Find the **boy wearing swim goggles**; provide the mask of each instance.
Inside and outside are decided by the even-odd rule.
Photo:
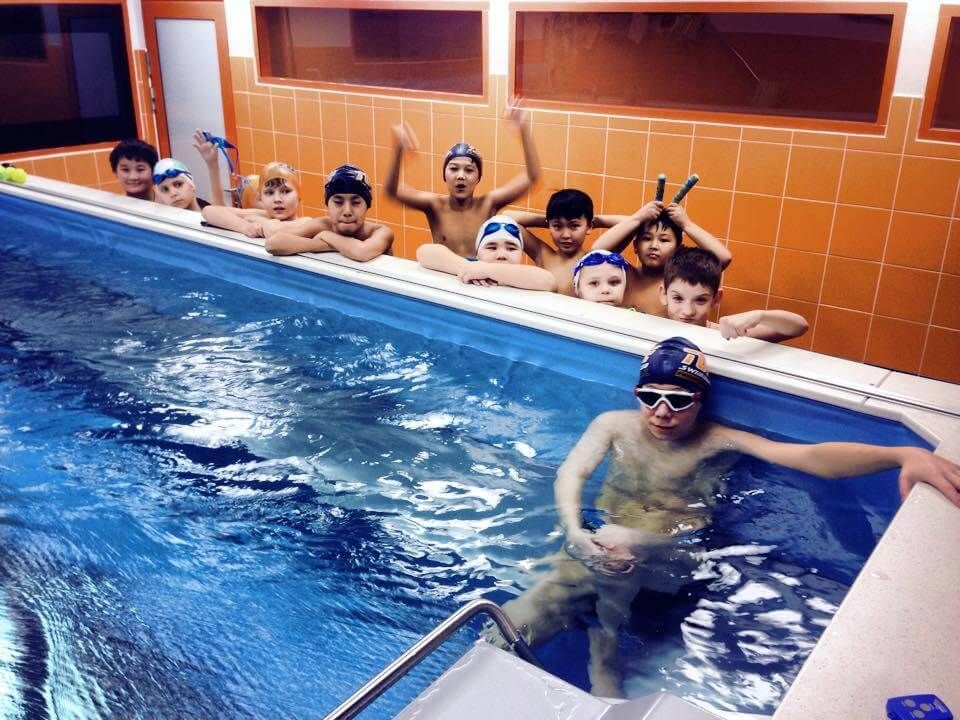
[[[554,276],[544,269],[522,264],[523,244],[521,229],[513,219],[502,214],[489,219],[480,226],[475,238],[476,258],[462,258],[446,246],[434,243],[421,245],[417,250],[417,260],[425,268],[456,275],[462,283],[486,286],[500,285],[533,290],[555,291],[557,286]]]
[[[192,173],[185,164],[172,158],[165,158],[158,161],[153,168],[154,199],[159,203],[197,212],[210,205],[224,205],[224,199],[217,148],[203,136],[202,131],[196,130],[193,144],[207,165],[213,201],[209,202],[197,197],[197,190]]]
[[[254,238],[267,238],[277,233],[282,232],[304,236],[310,234],[313,218],[295,218],[301,196],[299,181],[293,168],[283,162],[272,162],[266,165],[260,176],[259,196],[261,208],[246,209],[211,205],[203,209],[203,219],[212,226],[235,231]]]
[[[573,285],[576,296],[585,300],[618,307],[622,306],[626,284],[626,274],[630,266],[621,255],[604,250],[593,250],[581,258],[573,268]]]
[[[598,238],[593,248],[622,253],[631,242],[638,259],[638,265],[627,270],[627,286],[625,296],[625,305],[648,314],[666,316],[665,309],[660,301],[659,290],[666,264],[681,246],[684,232],[699,247],[715,255],[724,269],[733,258],[727,247],[710,233],[692,221],[682,206],[674,202],[666,206],[661,201],[651,201]]]
[[[313,219],[305,231],[306,237],[281,231],[267,239],[264,248],[273,255],[286,255],[305,252],[337,252],[356,261],[365,262],[384,254],[389,254],[394,235],[390,227],[364,219],[372,201],[371,187],[365,172],[357,166],[346,164],[335,169],[330,175],[325,185],[325,201],[328,213],[326,217]]]
[[[589,426],[556,473],[555,492],[559,518],[566,535],[565,551],[555,555],[553,568],[540,582],[503,607],[531,645],[541,644],[559,631],[582,626],[581,616],[594,611],[600,624],[588,629],[591,656],[589,670],[593,693],[605,696],[623,696],[617,646],[619,629],[631,616],[631,602],[641,588],[675,592],[690,580],[696,564],[682,538],[710,523],[712,509],[718,501],[724,472],[743,454],[825,478],[858,476],[900,466],[900,488],[903,498],[917,482],[929,482],[960,508],[960,466],[917,447],[886,447],[844,442],[805,444],[779,442],[698,418],[712,386],[704,355],[696,345],[677,336],[657,344],[643,360],[635,392],[640,408],[602,413]],[[604,519],[597,523],[594,512],[584,523],[582,497],[585,483],[606,457],[610,463],[595,504]]]
[[[808,322],[801,316],[790,311],[774,309],[753,310],[720,317],[719,323],[711,322],[708,317],[720,303],[723,294],[720,263],[713,254],[699,248],[681,248],[668,262],[665,269],[660,297],[669,318],[679,322],[718,329],[724,338],[750,337],[771,342],[779,342],[803,335],[808,330]]]
[[[512,125],[519,131],[525,159],[525,171],[503,185],[478,196],[476,192],[483,170],[482,158],[475,148],[464,142],[457,143],[446,153],[442,171],[448,194],[439,194],[415,189],[400,183],[400,173],[404,152],[418,150],[418,142],[410,126],[405,123],[394,127],[394,156],[384,184],[384,190],[388,197],[425,214],[434,243],[443,245],[463,259],[475,253],[475,237],[478,229],[485,220],[525,194],[540,176],[540,166],[532,136],[526,111],[512,107],[507,116]]]

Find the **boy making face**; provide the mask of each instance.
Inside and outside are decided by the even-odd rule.
[[[709,316],[722,299],[720,263],[712,253],[698,248],[681,248],[666,264],[660,289],[660,299],[666,310],[667,317],[675,321],[718,329],[724,338],[749,337],[774,342],[779,342],[803,335],[808,329],[808,323],[801,315],[783,310],[757,310],[721,317],[719,323],[710,322]]]
[[[138,139],[130,139],[118,143],[110,153],[109,160],[112,170],[116,175],[123,190],[127,196],[145,200],[153,200],[153,169],[159,159],[156,149],[152,146]]]
[[[434,243],[445,246],[462,258],[474,253],[474,238],[481,223],[524,194],[539,177],[540,167],[525,111],[513,108],[508,116],[513,125],[519,130],[526,163],[525,171],[504,185],[477,197],[475,191],[483,170],[482,159],[478,151],[466,143],[458,143],[451,148],[444,159],[443,174],[448,193],[444,195],[414,189],[400,183],[400,173],[403,155],[406,150],[416,151],[417,141],[408,125],[394,126],[394,158],[384,184],[384,190],[388,196],[411,208],[422,211],[426,216]]]
[[[541,581],[503,607],[531,645],[538,645],[562,630],[577,627],[583,614],[595,610],[600,627],[589,627],[591,692],[605,696],[623,696],[618,655],[618,630],[631,616],[631,602],[641,587],[674,592],[689,580],[696,563],[685,544],[676,542],[676,536],[709,525],[724,473],[741,453],[817,476],[835,478],[862,475],[900,466],[900,487],[903,498],[917,481],[929,482],[960,508],[960,466],[916,447],[885,447],[843,442],[804,444],[776,442],[751,433],[700,420],[699,414],[712,386],[703,353],[695,345],[680,337],[662,341],[644,358],[635,392],[641,408],[603,413],[592,422],[558,470],[554,488],[560,521],[566,534],[566,551],[557,554],[553,568]],[[610,462],[596,506],[608,520],[592,527],[582,519],[581,495],[586,481],[607,456]]]
[[[730,252],[717,238],[693,222],[680,204],[672,203],[665,208],[660,201],[652,201],[602,235],[594,244],[594,248],[622,252],[632,239],[639,266],[628,271],[625,305],[649,314],[665,316],[665,311],[659,297],[659,290],[665,265],[682,244],[682,237],[684,232],[700,247],[714,254],[720,262],[721,267],[726,267],[732,259]]]
[[[417,260],[425,268],[456,275],[464,283],[486,286],[501,285],[519,288],[548,291],[556,291],[556,281],[552,274],[541,268],[522,265],[523,245],[521,229],[512,218],[502,215],[491,218],[482,224],[475,238],[476,259],[468,259],[461,257],[445,246],[435,243],[421,245],[417,251]]]
[[[371,203],[371,188],[363,171],[356,166],[347,164],[336,168],[330,175],[325,185],[325,201],[328,212],[327,217],[314,219],[304,230],[308,237],[282,232],[271,236],[265,243],[265,250],[274,255],[286,255],[307,252],[337,252],[356,261],[364,262],[384,254],[389,254],[394,234],[388,226],[364,220]]]
[[[266,165],[260,176],[259,197],[260,208],[242,209],[210,205],[202,210],[203,217],[206,222],[214,226],[243,233],[249,237],[268,237],[279,232],[302,235],[310,230],[312,218],[295,218],[299,202],[299,182],[294,171],[290,166],[280,162],[273,162]]]

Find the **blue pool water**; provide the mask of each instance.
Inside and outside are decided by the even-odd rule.
[[[320,717],[461,603],[483,595],[503,602],[530,585],[536,560],[558,549],[551,487],[556,468],[589,421],[601,411],[629,406],[638,361],[632,357],[96,220],[0,195],[0,517],[0,717]],[[828,483],[746,460],[735,467],[713,526],[702,536],[702,564],[690,593],[677,598],[648,597],[621,642],[631,696],[663,688],[723,708],[771,713],[896,508],[895,474]],[[845,439],[897,444],[920,442],[899,425],[721,380],[712,412],[728,421],[799,440]],[[373,706],[364,717],[391,717],[477,637],[466,631]],[[571,631],[540,652],[549,670],[585,686],[584,634]]]

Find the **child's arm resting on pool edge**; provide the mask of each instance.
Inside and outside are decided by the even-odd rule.
[[[429,243],[419,246],[416,256],[418,263],[425,268],[451,274],[457,275],[461,282],[480,285],[500,285],[522,289],[537,290],[553,292],[557,287],[557,282],[552,273],[541,268],[528,265],[484,262],[479,261],[471,262],[457,255],[443,245]]]
[[[216,227],[241,233],[250,237],[263,237],[264,233],[260,221],[267,218],[266,212],[258,209],[239,209],[231,207],[210,205],[202,209],[203,220]]]
[[[842,442],[833,442],[814,444],[800,444],[776,442],[753,434],[721,426],[716,426],[723,440],[728,441],[730,448],[761,459],[825,478],[838,478],[862,475],[896,467],[901,467],[899,482],[901,498],[905,498],[916,482],[925,482],[933,486],[955,505],[960,508],[960,466],[921,448],[911,447],[892,447]]]

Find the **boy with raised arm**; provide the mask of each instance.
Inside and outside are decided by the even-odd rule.
[[[260,183],[258,191],[259,207],[248,209],[209,205],[202,210],[203,219],[212,226],[239,232],[250,237],[267,237],[280,232],[301,235],[307,234],[313,226],[314,218],[296,218],[300,197],[300,185],[293,168],[281,162],[272,162],[266,165],[260,176]]]
[[[581,615],[595,612],[600,624],[589,628],[591,692],[605,696],[622,696],[621,675],[617,653],[617,632],[630,616],[631,602],[641,587],[676,591],[695,566],[680,537],[709,524],[724,472],[741,453],[825,478],[858,476],[900,466],[900,491],[903,498],[918,481],[930,483],[960,509],[960,466],[916,447],[887,447],[841,442],[806,444],[777,442],[714,422],[700,422],[698,415],[711,387],[704,354],[692,343],[677,336],[659,343],[643,360],[635,393],[641,408],[602,413],[591,423],[558,470],[554,488],[560,522],[566,535],[565,552],[558,553],[553,569],[533,587],[503,607],[531,645],[543,643],[559,631],[574,627]],[[587,480],[606,457],[611,461],[596,504],[604,519],[583,519],[582,491]]]
[[[548,201],[545,214],[508,210],[504,214],[514,218],[523,229],[524,241],[524,251],[537,265],[550,271],[557,279],[560,294],[575,295],[573,283],[574,268],[585,253],[583,245],[589,231],[595,227],[610,228],[627,218],[623,216],[594,216],[593,202],[587,193],[577,189],[567,188],[553,193]],[[543,242],[528,228],[548,228],[555,248]]]
[[[483,170],[482,159],[477,149],[464,142],[457,143],[446,154],[443,167],[443,178],[448,190],[446,196],[412,188],[400,183],[400,173],[403,155],[406,150],[416,151],[418,142],[407,124],[394,126],[394,158],[384,184],[386,195],[409,207],[422,211],[426,216],[434,243],[442,245],[461,257],[468,257],[475,252],[474,242],[477,230],[486,219],[498,213],[500,209],[524,195],[539,178],[540,166],[530,129],[528,115],[523,109],[515,108],[509,112],[509,120],[519,131],[525,159],[525,171],[502,186],[476,197],[475,191]]]
[[[335,169],[330,175],[325,185],[325,202],[328,212],[327,217],[317,218],[302,231],[308,236],[279,232],[266,239],[264,247],[272,255],[287,255],[306,252],[338,252],[344,256],[359,262],[365,262],[384,254],[390,254],[394,234],[390,227],[364,219],[371,204],[371,188],[363,171],[357,166],[346,164]]]
[[[417,250],[417,260],[425,268],[455,275],[463,283],[487,286],[501,285],[517,288],[555,292],[557,284],[553,275],[544,269],[522,264],[523,244],[521,229],[512,218],[502,215],[493,217],[482,224],[476,235],[475,244],[475,258],[463,258],[445,246],[435,243],[421,245]]]
[[[594,248],[621,253],[632,240],[639,264],[627,271],[627,287],[624,304],[647,314],[665,316],[665,310],[658,297],[665,264],[682,245],[682,239],[684,232],[700,247],[714,254],[724,269],[731,262],[732,255],[723,243],[691,220],[682,206],[674,202],[665,207],[661,201],[651,201],[627,218],[603,234],[594,244]]]
[[[729,340],[739,337],[750,337],[771,342],[779,342],[801,336],[809,329],[805,318],[790,311],[773,309],[753,310],[721,317],[718,324],[709,320],[709,315],[720,302],[723,292],[720,285],[722,272],[719,260],[712,253],[700,248],[683,247],[667,262],[660,291],[660,298],[669,319],[685,323],[718,329],[724,338]]]

